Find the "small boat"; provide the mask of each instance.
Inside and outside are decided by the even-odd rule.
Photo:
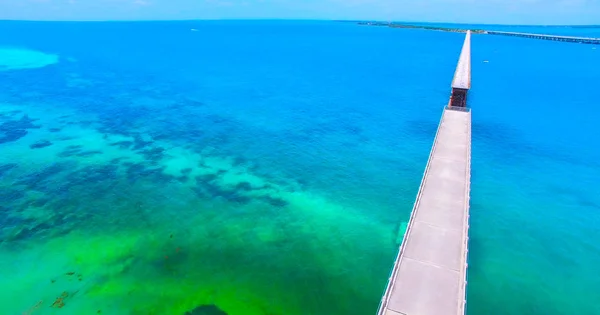
[[[199,31],[196,29],[192,28],[191,31]]]
[[[482,61],[485,63],[489,63],[489,61],[487,60]]]

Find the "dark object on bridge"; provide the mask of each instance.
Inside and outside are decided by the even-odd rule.
[[[453,88],[450,102],[450,106],[455,107],[466,107],[467,101],[467,95],[468,89]]]
[[[185,315],[227,315],[227,313],[218,308],[216,305],[212,304],[210,305],[201,305],[190,311],[185,313]]]

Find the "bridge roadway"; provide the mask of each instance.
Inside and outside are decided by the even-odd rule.
[[[454,89],[460,89],[469,90],[471,86],[471,53],[470,49],[471,37],[471,32],[469,29],[466,34],[462,48],[458,63],[453,79],[451,87]]]
[[[465,107],[454,107],[451,100],[443,112],[434,142],[409,222],[378,311],[378,315],[463,315],[465,311],[465,304],[468,240],[468,230],[470,183],[471,137],[471,111]],[[470,88],[470,33],[467,33],[458,66],[455,76],[453,84],[469,82]],[[469,75],[469,81],[457,79],[456,74]]]

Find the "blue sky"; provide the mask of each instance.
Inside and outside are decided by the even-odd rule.
[[[524,24],[600,24],[600,0],[0,0],[0,19],[55,20],[107,20],[204,19],[281,18],[290,19],[364,19],[414,21],[479,23]]]

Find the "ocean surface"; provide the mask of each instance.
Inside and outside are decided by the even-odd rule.
[[[413,204],[441,113],[451,92],[449,88],[464,34],[362,26],[350,23],[283,21],[139,22],[4,22],[0,22],[0,302],[2,314],[351,315],[375,314]],[[600,132],[599,117],[600,46],[475,34],[472,38],[473,80],[470,101],[473,121],[472,180],[467,314],[518,315],[600,314]],[[598,34],[598,29],[567,28],[570,35]],[[564,33],[566,28],[543,28],[546,33]]]

